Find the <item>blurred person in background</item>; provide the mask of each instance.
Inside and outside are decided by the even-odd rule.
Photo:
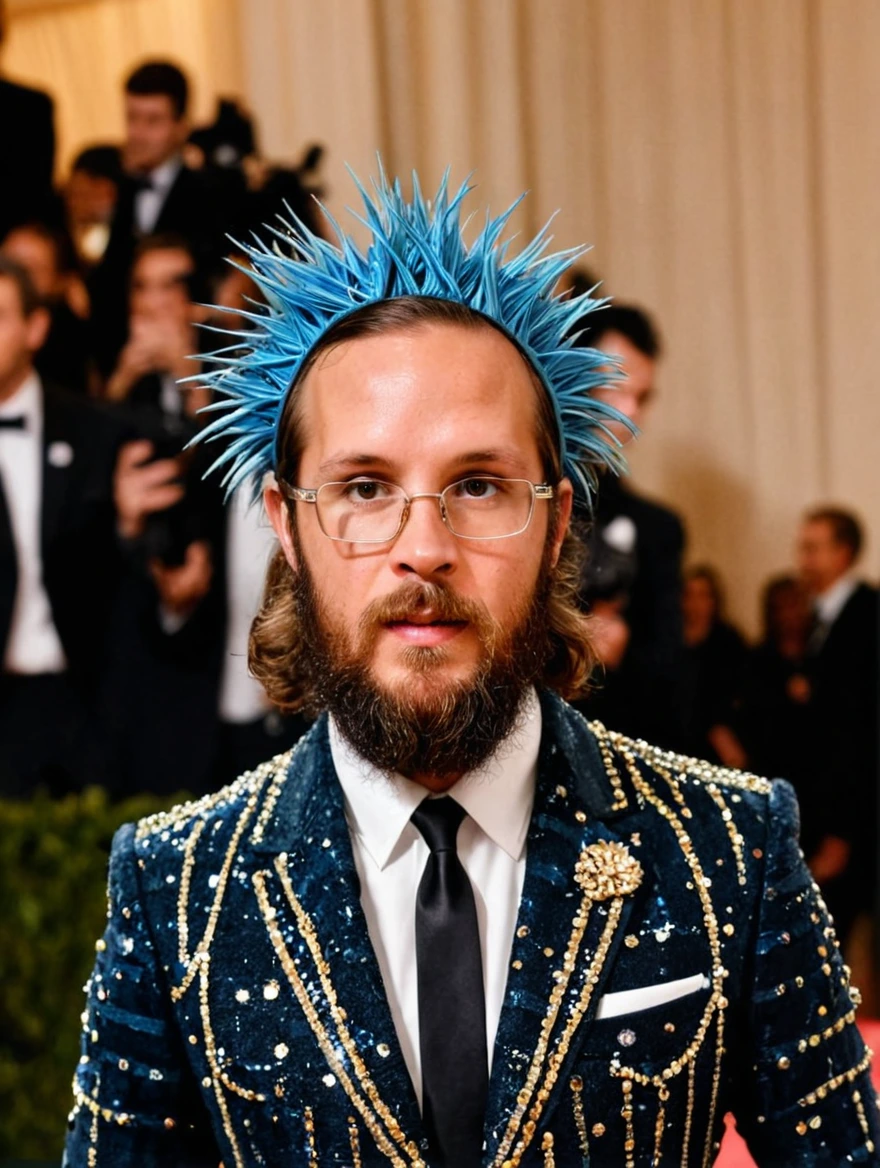
[[[113,607],[120,574],[112,495],[113,468],[121,437],[119,426],[96,407],[45,383],[33,363],[51,323],[24,268],[0,255],[0,665],[0,794],[26,797],[40,784],[59,794],[102,778],[99,743],[94,718],[94,701],[107,651],[108,616]]]
[[[82,150],[74,160],[63,194],[67,226],[81,267],[86,271],[99,262],[105,251],[110,237],[110,229],[123,176],[120,149],[114,145],[96,145]]]
[[[592,614],[592,636],[602,667],[595,679],[596,691],[578,705],[585,713],[634,736],[647,738],[666,746],[679,747],[684,743],[681,572],[684,534],[680,519],[673,511],[634,492],[628,480],[607,473],[602,475],[595,514],[590,527],[579,517],[588,550],[581,591],[584,607]],[[626,378],[616,386],[594,391],[594,396],[612,404],[640,430],[656,393],[656,373],[661,351],[660,337],[650,317],[638,307],[616,303],[589,316],[577,344],[597,348],[619,359]],[[610,422],[609,428],[624,445],[633,434],[622,422]]]
[[[125,114],[126,134],[122,155],[125,176],[121,184],[106,251],[91,278],[93,309],[102,337],[100,361],[103,372],[110,372],[126,339],[125,293],[138,241],[152,234],[177,234],[187,241],[200,270],[211,268],[225,251],[224,236],[237,217],[238,183],[227,183],[220,170],[196,170],[185,165],[182,152],[190,131],[188,116],[189,86],[184,72],[168,61],[151,61],[140,66],[127,79],[125,89]]]
[[[749,768],[756,773],[784,777],[793,783],[798,794],[801,810],[801,845],[807,857],[812,856],[822,834],[822,813],[807,783],[810,772],[810,685],[807,675],[806,652],[811,623],[810,601],[802,582],[794,575],[786,574],[772,578],[764,588],[762,599],[762,633],[760,643],[749,652],[741,733],[747,750]]]
[[[0,253],[11,258],[27,270],[37,293],[50,318],[50,326],[45,342],[35,357],[36,370],[50,382],[56,382],[77,393],[87,394],[92,386],[96,386],[96,374],[90,358],[89,301],[85,286],[78,272],[71,242],[63,230],[37,222],[28,222],[12,229],[0,245]]]
[[[45,92],[16,83],[0,74],[0,156],[4,164],[4,180],[0,185],[0,238],[7,234],[10,228],[30,217],[50,214],[53,204],[52,184],[55,156],[54,110],[52,99]],[[5,1],[0,0],[0,54],[5,38],[7,19]]]
[[[206,345],[194,326],[206,319],[193,300],[217,299],[230,310],[211,320],[218,328],[242,326],[243,292],[257,293],[247,273],[230,266],[217,274],[213,292],[200,283],[193,254],[180,238],[156,235],[141,242],[132,274],[130,337],[107,389],[137,439],[124,447],[116,474],[116,502],[130,570],[118,619],[115,659],[107,689],[107,706],[119,776],[127,788],[164,793],[184,788],[199,792],[226,781],[289,745],[307,725],[303,719],[278,715],[247,669],[247,634],[258,609],[268,558],[277,546],[270,526],[247,492],[238,492],[225,508],[216,476],[203,479],[219,451],[207,448],[183,449],[202,424],[196,412],[210,400],[203,386],[179,386],[176,379],[199,372],[190,355]]]
[[[809,859],[814,876],[821,886],[844,940],[856,915],[873,907],[876,888],[878,755],[880,726],[880,593],[857,577],[857,566],[865,540],[858,518],[844,509],[829,506],[812,509],[802,521],[797,544],[798,572],[812,603],[812,624],[807,642],[805,664],[809,687],[811,762],[810,795],[804,794],[804,818],[821,817],[822,836]]]
[[[686,571],[682,595],[684,650],[684,692],[688,749],[693,755],[739,769],[746,765],[747,757],[739,732],[748,651],[740,633],[725,617],[723,591],[718,573],[709,565],[700,565]]]

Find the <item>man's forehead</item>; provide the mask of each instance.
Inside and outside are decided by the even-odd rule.
[[[354,339],[340,344],[318,359],[301,386],[300,414],[322,468],[367,466],[405,457],[413,448],[443,449],[445,457],[465,465],[494,461],[523,473],[525,460],[534,448],[535,396],[540,391],[517,349],[496,329],[433,324]]]

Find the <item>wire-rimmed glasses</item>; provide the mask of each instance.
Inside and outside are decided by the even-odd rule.
[[[372,478],[359,478],[343,482],[328,482],[317,488],[299,488],[280,481],[280,489],[291,499],[315,505],[319,525],[325,536],[335,541],[357,543],[383,543],[395,540],[407,521],[412,503],[418,499],[437,499],[444,525],[457,537],[472,540],[509,538],[525,531],[532,519],[536,500],[548,500],[554,498],[554,486],[524,480],[481,475],[465,478],[449,485],[441,493],[421,493],[410,495],[399,485]]]

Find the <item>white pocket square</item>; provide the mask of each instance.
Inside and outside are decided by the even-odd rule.
[[[709,987],[710,983],[708,976],[704,974],[698,974],[688,977],[629,990],[606,993],[600,999],[596,1015],[597,1021],[652,1008],[678,999],[687,995]]]

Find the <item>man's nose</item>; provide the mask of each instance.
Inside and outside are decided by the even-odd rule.
[[[426,579],[438,574],[449,575],[454,569],[457,563],[459,551],[457,539],[443,521],[440,508],[440,499],[434,496],[419,495],[410,501],[406,521],[394,544],[391,552],[394,569],[400,576],[417,575]]]

